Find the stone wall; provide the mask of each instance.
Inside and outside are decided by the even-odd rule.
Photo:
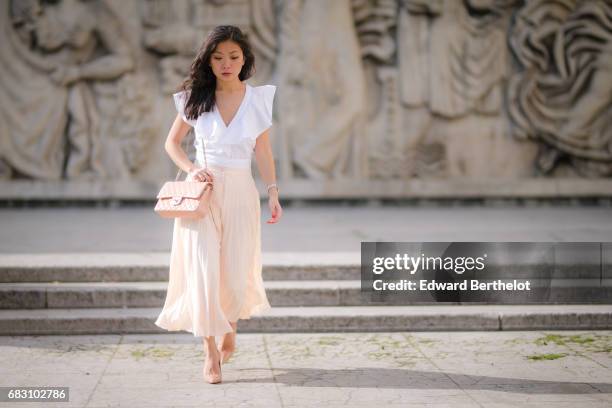
[[[0,199],[41,198],[153,198],[163,181],[175,177],[176,168],[162,148],[175,113],[171,93],[176,90],[208,31],[217,24],[236,24],[247,32],[255,50],[257,73],[248,83],[277,85],[272,136],[278,175],[285,197],[462,197],[466,196],[553,197],[612,196],[612,1],[546,0],[290,0],[151,0],[129,1],[112,0],[2,1],[0,13],[3,42],[0,46]],[[191,133],[184,146],[193,155]]]

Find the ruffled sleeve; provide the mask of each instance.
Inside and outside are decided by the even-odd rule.
[[[177,112],[179,113],[184,121],[193,127],[195,126],[196,120],[190,119],[186,117],[184,108],[189,96],[189,94],[185,91],[179,91],[181,92],[174,93],[173,96]]]
[[[259,136],[267,129],[271,127],[273,123],[272,119],[273,113],[273,102],[276,89],[276,85],[263,85],[256,88],[258,92],[256,104],[257,110],[257,118],[255,128],[255,139]]]

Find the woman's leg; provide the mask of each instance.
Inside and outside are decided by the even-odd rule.
[[[237,329],[237,322],[229,322],[233,329],[233,332],[224,334],[222,338],[220,349],[220,354],[222,362],[225,363],[227,362],[235,350],[236,337]]]
[[[204,376],[206,381],[210,383],[216,383],[221,382],[221,378],[220,357],[219,352],[217,349],[214,336],[203,337],[204,348],[206,353],[206,358],[203,371],[204,371]]]

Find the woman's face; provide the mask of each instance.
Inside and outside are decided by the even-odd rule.
[[[211,55],[210,64],[214,74],[218,80],[225,81],[233,81],[237,79],[244,63],[244,56],[242,50],[238,44],[231,40],[227,40],[219,43]]]

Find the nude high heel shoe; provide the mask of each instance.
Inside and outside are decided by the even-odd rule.
[[[206,364],[203,370],[204,378],[208,383],[213,384],[221,383],[222,382],[221,363],[221,358],[219,355],[219,373],[217,374],[207,374],[206,371]]]

